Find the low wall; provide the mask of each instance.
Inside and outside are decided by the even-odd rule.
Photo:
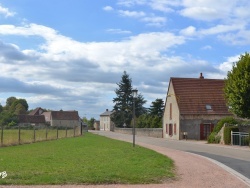
[[[162,138],[163,136],[163,129],[161,128],[136,128],[135,130],[135,134],[139,136],[145,136],[158,138]],[[124,134],[131,134],[132,136],[132,128],[119,128],[115,127],[114,132],[116,132]]]

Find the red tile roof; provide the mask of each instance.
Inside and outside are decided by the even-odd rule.
[[[18,115],[18,122],[21,123],[45,123],[45,117],[42,115]]]
[[[30,112],[29,115],[41,115],[40,112],[40,110],[44,111],[43,110],[41,107],[37,107],[37,108]]]
[[[79,118],[78,111],[51,111],[51,118],[55,120],[79,120]]]
[[[207,114],[228,115],[232,115],[228,110],[224,96],[224,92],[223,89],[225,84],[225,80],[217,79],[192,78],[171,78],[170,81],[173,85],[175,94],[177,96],[179,108],[180,110],[180,114]],[[206,109],[206,105],[211,105],[212,110]]]

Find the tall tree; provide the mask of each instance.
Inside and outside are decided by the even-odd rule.
[[[238,116],[244,118],[250,118],[250,65],[250,57],[249,53],[245,53],[245,54],[240,56],[239,61],[234,64],[231,71],[228,72],[227,77],[227,78],[224,90],[227,103],[230,108],[231,111]]]
[[[150,115],[157,116],[161,118],[162,118],[164,110],[164,101],[162,99],[158,99],[158,98],[154,101],[153,101],[149,109],[149,111]]]
[[[118,87],[115,91],[117,97],[113,98],[113,103],[115,103],[114,107],[113,108],[114,113],[112,114],[111,119],[115,124],[115,125],[119,127],[123,127],[124,123],[128,126],[129,126],[132,119],[133,106],[132,85],[132,80],[126,72],[125,70],[123,74],[119,83],[117,83]],[[141,114],[145,113],[146,109],[143,106],[146,102],[141,94],[139,94],[135,101],[135,109],[136,115],[138,118]]]

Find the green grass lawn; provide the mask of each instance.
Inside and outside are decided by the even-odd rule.
[[[87,133],[83,136],[79,137],[62,139],[23,145],[0,148],[0,172],[6,171],[8,175],[5,179],[0,178],[0,185],[12,184],[16,185],[21,184],[31,185],[44,184],[112,184],[120,183],[124,184],[155,183],[159,183],[163,180],[174,178],[174,165],[172,160],[162,155],[148,149],[137,146],[133,149],[132,144],[107,138],[89,133]]]

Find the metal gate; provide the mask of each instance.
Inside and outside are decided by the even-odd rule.
[[[231,130],[231,144],[234,145],[245,146],[249,146],[249,133],[241,132],[232,132]]]

